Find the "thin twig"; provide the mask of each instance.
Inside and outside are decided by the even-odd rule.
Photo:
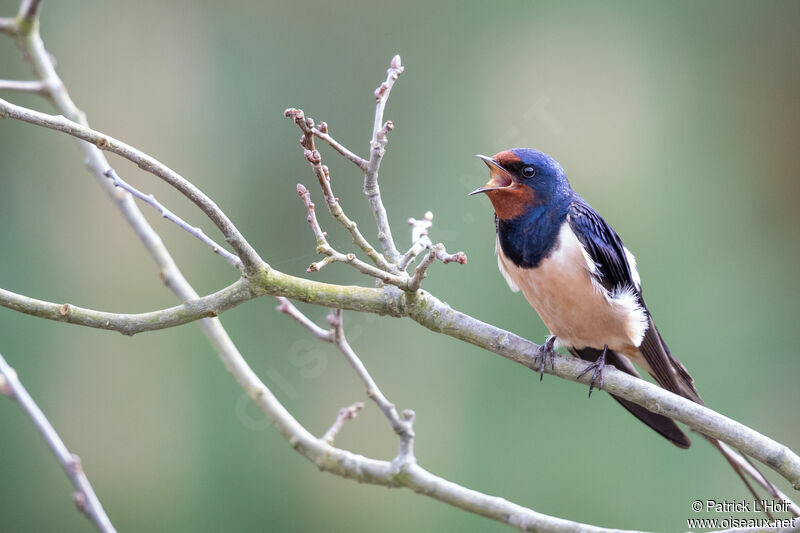
[[[136,164],[144,170],[162,179],[179,191],[201,209],[221,231],[227,241],[233,248],[245,267],[245,272],[249,275],[255,275],[267,266],[228,217],[209,197],[193,184],[179,174],[149,155],[126,143],[60,116],[49,115],[15,105],[0,99],[0,115],[68,134],[94,144],[100,149],[118,154]]]
[[[444,264],[455,262],[463,265],[467,263],[467,258],[464,252],[458,252],[454,254],[448,254],[443,244],[439,243],[431,246],[429,252],[416,268],[414,273],[408,285],[408,291],[417,291],[422,281],[427,275],[427,270],[432,263],[437,259]]]
[[[321,122],[315,126],[310,128],[311,133],[328,144],[341,155],[358,166],[362,171],[366,171],[368,165],[367,161],[354,153],[346,147],[334,139],[329,133],[329,129],[327,123]]]
[[[18,17],[22,21],[30,25],[38,24],[38,18],[41,7],[41,0],[22,0]]]
[[[391,121],[383,122],[384,111],[392,88],[395,82],[404,69],[399,55],[395,55],[391,60],[386,79],[375,91],[376,105],[372,136],[370,143],[370,156],[367,168],[365,171],[363,191],[369,201],[378,230],[378,237],[382,247],[384,256],[392,263],[396,262],[399,254],[393,240],[387,213],[383,204],[378,183],[378,175],[382,159],[385,153],[385,148],[388,141],[388,132],[394,128]]]
[[[375,402],[382,411],[400,440],[400,447],[396,461],[402,465],[415,462],[413,446],[415,434],[413,428],[415,413],[411,410],[404,410],[401,417],[394,405],[383,394],[363,363],[349,344],[344,333],[343,322],[343,313],[341,309],[335,309],[328,317],[329,322],[333,328],[333,342],[344,355],[366,387],[367,396]]]
[[[409,217],[408,224],[412,226],[411,239],[412,244],[408,251],[402,256],[398,262],[398,268],[404,272],[408,265],[412,264],[417,256],[424,250],[428,248],[433,244],[428,235],[429,231],[432,226],[434,214],[429,210],[420,221]]]
[[[335,438],[341,430],[347,421],[351,420],[357,417],[358,413],[364,408],[364,402],[356,402],[349,406],[341,408],[338,412],[336,419],[332,425],[321,438],[325,442],[333,446]]]
[[[21,408],[32,421],[61,465],[75,490],[74,499],[76,505],[95,525],[100,532],[112,532],[116,531],[109,518],[106,514],[83,469],[79,457],[69,451],[57,432],[22,384],[13,368],[9,366],[5,359],[0,354],[0,392],[17,401]]]
[[[433,224],[434,215],[431,211],[427,211],[424,215],[423,219],[419,220],[412,218],[408,218],[408,224],[412,227],[411,236],[412,244],[422,241],[427,237]]]
[[[228,262],[237,269],[242,270],[243,266],[241,260],[235,255],[226,250],[206,235],[201,228],[192,226],[176,215],[157,200],[153,194],[145,194],[126,182],[111,168],[104,172],[104,175],[110,179],[115,186],[124,190],[148,204],[157,210],[162,217],[167,219],[174,223],[192,235],[211,248],[216,253],[220,255]]]
[[[7,80],[0,80],[0,91],[20,92],[37,94],[46,96],[49,92],[45,84],[40,81],[29,81]]]
[[[375,402],[389,422],[393,430],[398,436],[400,440],[400,446],[396,462],[400,465],[415,461],[413,450],[414,435],[413,424],[415,416],[414,411],[406,410],[399,414],[394,404],[386,398],[360,359],[349,344],[344,333],[343,320],[343,313],[341,309],[334,309],[328,316],[328,322],[331,326],[332,330],[325,330],[317,325],[294,306],[289,300],[282,298],[276,310],[290,316],[299,322],[321,340],[336,345],[354,369],[359,378],[365,384],[367,396]]]
[[[342,224],[350,233],[354,243],[370,258],[377,267],[388,272],[396,272],[396,268],[365,239],[355,223],[345,214],[339,203],[338,199],[333,192],[330,180],[329,168],[321,163],[321,156],[315,147],[313,130],[314,122],[311,118],[305,116],[302,110],[290,108],[284,111],[284,116],[293,120],[303,132],[301,143],[304,149],[304,155],[311,166],[320,185],[329,211],[332,217]]]
[[[0,33],[1,33],[13,36],[17,34],[18,30],[17,20],[13,18],[0,17]]]
[[[337,251],[328,243],[327,239],[318,222],[315,211],[315,206],[310,197],[310,193],[303,185],[297,184],[297,192],[303,201],[308,213],[307,220],[315,236],[317,243],[316,252],[329,256],[321,261],[312,264],[306,271],[311,272],[318,271],[326,265],[333,262],[340,262],[348,264],[365,274],[376,278],[386,283],[403,288],[407,286],[409,280],[408,276],[398,276],[375,267],[359,259],[352,253],[344,254]]]
[[[332,342],[332,334],[331,330],[327,330],[318,326],[303,313],[298,310],[286,297],[277,297],[279,304],[276,308],[277,311],[288,315],[305,327],[319,339],[326,342]]]

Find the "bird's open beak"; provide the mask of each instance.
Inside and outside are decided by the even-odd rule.
[[[511,174],[501,166],[493,158],[478,154],[477,157],[484,161],[489,168],[491,179],[484,186],[472,191],[469,195],[488,192],[500,189],[512,188],[515,184]]]

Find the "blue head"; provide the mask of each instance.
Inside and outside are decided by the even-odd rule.
[[[497,153],[493,157],[479,156],[490,169],[491,179],[487,184],[470,194],[485,193],[492,203],[499,220],[508,220],[520,217],[534,210],[547,206],[557,206],[569,198],[571,189],[561,165],[548,155],[540,151],[524,148],[517,148]]]
[[[492,157],[478,156],[490,167],[491,179],[487,184],[472,193],[486,193],[495,209],[498,240],[503,252],[515,265],[525,268],[534,268],[554,250],[559,231],[566,217],[567,209],[574,196],[561,165],[548,155],[536,150],[518,148],[498,153]]]

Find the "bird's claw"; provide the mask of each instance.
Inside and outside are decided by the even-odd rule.
[[[552,335],[547,338],[544,344],[538,347],[533,357],[535,363],[537,363],[539,367],[540,377],[540,381],[542,381],[548,359],[550,364],[551,369],[554,370],[555,353],[554,348],[556,337]]]
[[[580,378],[592,370],[592,376],[588,396],[590,398],[597,382],[597,389],[602,390],[603,386],[603,371],[605,367],[606,353],[609,346],[605,345],[600,357],[594,362],[588,365],[585,370],[578,374],[577,378]]]

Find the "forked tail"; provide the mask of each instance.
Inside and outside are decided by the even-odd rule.
[[[700,434],[707,440],[722,454],[746,486],[752,495],[756,504],[760,511],[764,512],[771,520],[776,519],[769,510],[760,505],[761,498],[748,479],[748,476],[765,489],[774,500],[788,503],[788,511],[796,517],[800,517],[800,508],[787,496],[770,482],[764,475],[750,460],[746,455],[741,455],[725,444],[713,438]]]
[[[755,502],[760,502],[761,498],[751,480],[761,487],[774,499],[781,502],[788,502],[788,510],[795,516],[800,517],[800,508],[768,480],[758,468],[745,456],[738,453],[722,442],[697,432],[719,451],[737,474],[753,497]],[[671,354],[652,323],[649,351],[660,350],[662,361],[667,363],[661,372],[652,374],[655,380],[664,388],[702,405],[705,405],[696,390],[692,379],[683,365]],[[691,445],[688,437],[681,431],[672,419],[649,411],[638,405],[613,395],[614,399],[640,420],[678,447],[687,448]],[[606,362],[620,370],[636,377],[641,377],[628,359],[612,350],[607,350]],[[591,348],[571,349],[573,354],[587,361],[596,361],[602,351]],[[770,520],[776,519],[770,510],[756,503]]]

